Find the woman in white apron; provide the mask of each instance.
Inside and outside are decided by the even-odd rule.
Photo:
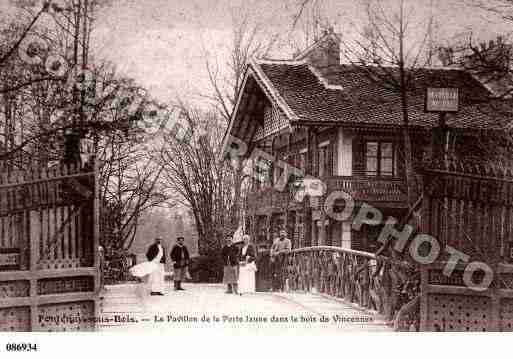
[[[150,261],[143,262],[134,266],[129,269],[130,272],[133,276],[141,278],[149,275],[149,284],[150,284],[152,293],[162,293],[164,286],[164,265],[160,262],[164,254],[162,245],[158,245],[158,252],[156,256]]]
[[[239,271],[238,284],[238,288],[239,294],[250,293],[255,293],[255,274],[257,270],[256,263],[256,253],[255,248],[250,242],[250,235],[244,235],[243,237],[244,245],[240,253]]]

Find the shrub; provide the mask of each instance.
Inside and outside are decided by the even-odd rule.
[[[191,275],[193,282],[200,283],[218,283],[222,281],[223,267],[222,261],[220,256],[209,256],[202,255],[191,258],[189,267],[189,271]]]

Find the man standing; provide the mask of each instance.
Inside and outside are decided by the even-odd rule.
[[[156,262],[157,266],[155,270],[150,273],[149,279],[151,287],[151,295],[163,295],[164,285],[164,266],[166,262],[166,258],[164,249],[161,244],[162,240],[161,238],[157,237],[152,245],[148,249],[146,256],[149,262]]]
[[[237,286],[239,271],[239,254],[238,247],[233,244],[233,240],[231,235],[226,235],[226,242],[222,249],[221,253],[222,257],[223,265],[223,283],[227,284],[227,289],[226,293],[233,293],[237,294],[238,290]]]
[[[173,276],[174,282],[174,290],[184,290],[181,285],[181,283],[185,278],[190,259],[189,253],[187,248],[184,244],[184,237],[177,237],[177,243],[172,249],[170,256],[173,263],[174,272]]]
[[[292,247],[291,242],[286,236],[286,231],[282,229],[279,233],[279,237],[275,240],[271,248],[270,254],[273,270],[273,290],[284,290],[283,275],[283,269],[285,262],[286,257],[286,253],[290,252]]]

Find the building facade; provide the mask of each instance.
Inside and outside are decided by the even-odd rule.
[[[403,122],[400,92],[381,78],[397,76],[396,68],[378,68],[341,64],[339,40],[336,34],[329,33],[292,61],[254,61],[248,64],[243,84],[238,96],[238,101],[224,140],[225,152],[230,150],[251,160],[253,176],[246,211],[246,229],[256,240],[260,249],[268,248],[280,229],[285,229],[295,248],[319,245],[329,245],[373,252],[378,248],[376,239],[381,226],[364,226],[356,230],[352,225],[352,218],[342,221],[333,220],[326,212],[325,199],[335,191],[343,191],[351,195],[357,208],[366,203],[378,208],[385,217],[401,218],[408,209],[407,187],[405,179]],[[485,156],[483,141],[504,128],[512,120],[506,114],[496,115],[493,107],[504,103],[492,100],[492,91],[469,72],[454,68],[424,68],[408,72],[408,128],[412,146],[413,168],[419,170],[441,147],[447,156],[471,161]],[[423,111],[426,87],[451,87],[459,89],[459,112],[446,115],[445,126],[441,129],[438,114]],[[322,194],[302,196],[298,194],[308,178],[314,178],[325,188]],[[416,176],[415,186],[420,187],[421,176]]]

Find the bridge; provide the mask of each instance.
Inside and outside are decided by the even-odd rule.
[[[102,303],[100,319],[104,321],[97,326],[100,331],[115,332],[156,332],[163,333],[178,331],[182,334],[188,331],[195,332],[199,330],[222,330],[228,333],[277,334],[286,330],[288,334],[301,333],[331,333],[353,331],[392,331],[384,317],[373,311],[364,310],[353,305],[321,295],[315,295],[303,293],[278,293],[260,292],[240,296],[226,293],[224,286],[217,284],[185,284],[185,291],[170,291],[164,296],[149,296],[146,284],[126,284],[107,286]]]
[[[145,283],[106,286],[102,302],[99,329],[105,331],[147,330],[167,331],[206,328],[262,333],[279,332],[285,330],[300,333],[306,329],[310,332],[373,331],[393,331],[393,323],[387,315],[385,295],[378,284],[383,281],[382,272],[378,266],[379,260],[373,254],[326,246],[299,249],[290,252],[283,266],[283,275],[287,284],[283,292],[259,292],[240,296],[226,293],[223,284],[186,284],[186,291],[172,292],[171,285],[166,296],[148,296],[149,290]]]

